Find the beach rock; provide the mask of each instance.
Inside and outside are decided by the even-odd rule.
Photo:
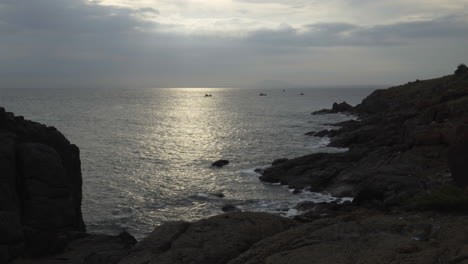
[[[81,213],[81,187],[82,183],[79,153],[79,149],[68,141],[57,129],[17,117],[1,108],[0,114],[0,229],[2,234],[0,240],[0,260],[4,262],[20,255],[26,254],[34,256],[55,253],[65,248],[69,239],[68,232],[85,232],[85,227]]]
[[[262,213],[229,213],[212,217],[188,224],[179,222],[168,227],[167,224],[157,227],[150,236],[151,243],[143,241],[144,247],[139,244],[136,247],[143,249],[131,254],[118,263],[125,264],[131,263],[134,264],[152,263],[165,264],[180,264],[184,263],[201,264],[223,264],[238,256],[257,242],[267,237],[269,237],[293,227],[297,225],[294,221],[283,217]]]
[[[228,160],[218,160],[212,163],[213,168],[214,167],[222,167],[230,163],[229,162]]]

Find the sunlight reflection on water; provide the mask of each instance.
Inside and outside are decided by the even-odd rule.
[[[330,128],[322,124],[341,121],[350,118],[343,115],[312,116],[309,112],[330,106],[332,102],[345,100],[354,104],[370,93],[370,89],[351,89],[307,90],[304,96],[299,96],[301,90],[268,90],[268,96],[259,97],[260,90],[249,89],[195,88],[178,89],[74,90],[44,90],[40,92],[28,90],[12,90],[2,91],[1,104],[11,111],[30,119],[55,126],[66,135],[69,140],[80,147],[84,182],[83,212],[89,231],[115,233],[125,229],[140,238],[162,222],[177,220],[193,220],[220,213],[224,204],[235,204],[246,210],[273,211],[284,213],[282,209],[302,199],[326,199],[312,194],[291,195],[287,188],[262,183],[252,169],[270,164],[275,158],[299,156],[319,151],[337,151],[326,147],[326,139],[304,136],[305,132]],[[210,163],[221,158],[232,162],[222,169],[211,168]],[[214,197],[212,193],[224,193],[224,198]],[[207,92],[213,97],[203,97]]]

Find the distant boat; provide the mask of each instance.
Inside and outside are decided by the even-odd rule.
[[[265,93],[260,93],[259,96],[267,96],[267,94]]]
[[[300,93],[300,95],[304,95],[304,93]]]
[[[212,97],[212,95],[210,94],[205,94],[205,97]]]

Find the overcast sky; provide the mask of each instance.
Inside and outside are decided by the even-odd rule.
[[[393,85],[413,80],[437,77],[453,72],[459,63],[468,63],[468,0],[92,0],[0,0],[0,88],[17,87],[60,87],[69,88],[92,87],[249,87],[263,83],[267,80],[278,80],[295,85],[323,86],[373,84]]]

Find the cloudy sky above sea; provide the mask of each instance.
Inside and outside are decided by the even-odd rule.
[[[250,87],[263,84],[281,84],[323,86],[372,84],[391,85],[449,74],[461,63],[468,63],[468,0],[226,0],[0,0],[0,88],[41,87],[83,88],[92,87]]]

